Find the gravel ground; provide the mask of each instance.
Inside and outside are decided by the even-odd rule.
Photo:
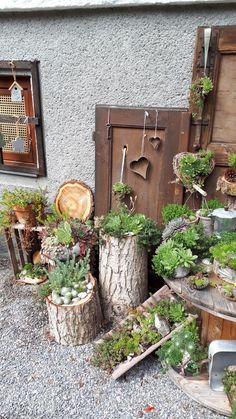
[[[151,356],[130,371],[124,379],[114,382],[101,371],[91,366],[88,362],[92,352],[92,344],[79,347],[62,347],[51,341],[47,332],[47,318],[44,306],[37,300],[34,288],[29,286],[17,286],[12,284],[12,275],[6,260],[0,256],[0,329],[1,333],[0,346],[0,419],[67,419],[72,418],[85,419],[134,419],[142,417],[165,419],[219,419],[224,417],[215,414],[192,401],[179,390],[170,380],[167,375],[163,375],[160,370],[160,366],[155,357]],[[156,408],[153,412],[144,414],[142,410],[150,404]]]

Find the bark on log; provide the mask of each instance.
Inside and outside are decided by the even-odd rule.
[[[120,239],[107,235],[103,235],[100,240],[99,259],[99,281],[104,317],[108,320],[113,320],[121,318],[127,315],[128,307],[134,307],[139,305],[146,300],[148,293],[147,258],[147,251],[142,247],[138,246],[138,240],[137,236],[130,236]]]
[[[56,342],[63,345],[69,345],[73,346],[85,344],[93,340],[97,335],[100,329],[102,320],[102,315],[96,281],[91,275],[90,280],[94,285],[93,291],[80,303],[75,305],[57,305],[51,302],[50,297],[46,298],[46,302],[48,313],[50,334],[54,337]]]

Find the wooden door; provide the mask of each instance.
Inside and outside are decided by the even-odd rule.
[[[104,214],[114,206],[111,190],[114,183],[120,181],[123,147],[127,148],[123,181],[132,187],[137,198],[135,206],[136,212],[140,212],[156,220],[161,221],[161,210],[164,205],[174,202],[183,202],[183,190],[181,186],[171,183],[174,179],[172,164],[173,156],[177,153],[188,149],[190,122],[190,114],[184,109],[158,109],[157,128],[156,134],[160,139],[160,146],[155,150],[151,138],[155,136],[156,114],[156,109],[150,108],[125,108],[96,106],[96,175],[95,212],[97,216]],[[149,164],[147,171],[147,178],[145,179],[138,174],[131,170],[131,162],[138,161],[141,155],[141,150],[145,110],[147,111],[145,147],[143,153]]]
[[[209,53],[207,67],[207,75],[213,80],[214,88],[207,98],[203,111],[202,120],[195,123],[201,125],[200,134],[197,125],[192,125],[191,134],[191,149],[198,149],[199,147],[211,149],[215,153],[216,167],[213,173],[207,181],[206,188],[209,198],[217,195],[222,199],[222,193],[216,194],[215,190],[217,179],[224,171],[227,164],[228,153],[232,152],[236,153],[236,26],[229,26],[225,27],[212,27]],[[204,69],[204,28],[198,28],[194,60],[193,67],[193,80],[203,75]]]

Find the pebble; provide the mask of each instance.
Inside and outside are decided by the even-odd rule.
[[[82,299],[86,298],[87,294],[86,292],[82,292],[78,294],[78,298],[81,299]]]
[[[88,283],[87,288],[88,290],[92,290],[93,289],[93,285],[90,281],[90,283]]]

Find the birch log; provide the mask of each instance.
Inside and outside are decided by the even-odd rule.
[[[147,251],[138,245],[138,240],[137,236],[131,235],[121,239],[107,235],[103,235],[100,240],[99,259],[99,281],[104,317],[108,320],[113,320],[121,318],[127,315],[128,308],[137,306],[147,299],[148,291],[147,258]]]
[[[91,275],[90,280],[94,285],[92,292],[83,300],[79,303],[75,305],[57,305],[52,302],[50,297],[46,298],[46,303],[48,312],[50,333],[54,338],[57,343],[64,345],[69,345],[73,346],[85,344],[93,340],[99,332],[102,320],[102,316],[96,281]]]

